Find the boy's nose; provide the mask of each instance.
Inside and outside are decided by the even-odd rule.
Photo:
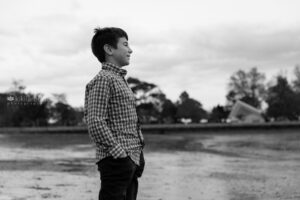
[[[129,53],[131,54],[133,52],[131,48],[129,46]]]

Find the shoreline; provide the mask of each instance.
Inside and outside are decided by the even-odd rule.
[[[150,124],[142,125],[142,129],[143,133],[157,133],[161,134],[168,133],[194,132],[203,131],[201,132],[213,131],[217,132],[226,130],[227,131],[232,131],[233,133],[238,130],[276,130],[280,129],[285,130],[295,129],[296,130],[300,129],[300,122],[271,122],[269,123],[217,123],[195,124]],[[87,126],[47,126],[45,127],[0,127],[0,133],[80,133],[84,134],[88,133]]]

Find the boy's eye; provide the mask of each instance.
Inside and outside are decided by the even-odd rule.
[[[124,43],[124,46],[128,46],[128,43]]]

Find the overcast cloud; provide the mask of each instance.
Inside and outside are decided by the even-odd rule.
[[[46,0],[12,0],[8,1],[0,0],[0,92],[6,91],[11,85],[13,79],[22,79],[27,87],[26,91],[39,92],[49,95],[53,93],[66,93],[68,102],[74,106],[83,106],[85,85],[100,69],[100,65],[89,49],[94,27],[115,26],[120,27],[127,31],[133,52],[131,63],[127,68],[129,76],[135,77],[158,85],[167,96],[173,101],[177,100],[180,93],[185,90],[194,98],[199,100],[207,110],[218,104],[225,104],[225,98],[229,76],[236,71],[240,69],[248,70],[256,65],[260,71],[266,73],[268,80],[282,71],[287,72],[290,79],[293,67],[300,62],[300,25],[299,1],[260,0],[248,1],[235,0],[217,1],[182,0],[148,1],[139,0],[123,1],[101,1],[97,0],[79,1],[66,0],[62,1]]]

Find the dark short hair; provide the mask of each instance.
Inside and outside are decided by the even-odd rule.
[[[112,27],[108,27],[104,28],[95,28],[94,31],[95,35],[93,36],[91,44],[92,51],[93,53],[101,63],[104,62],[105,62],[105,56],[104,45],[107,44],[115,48],[117,48],[117,45],[119,38],[124,37],[128,40],[128,36],[126,32],[120,28]]]

